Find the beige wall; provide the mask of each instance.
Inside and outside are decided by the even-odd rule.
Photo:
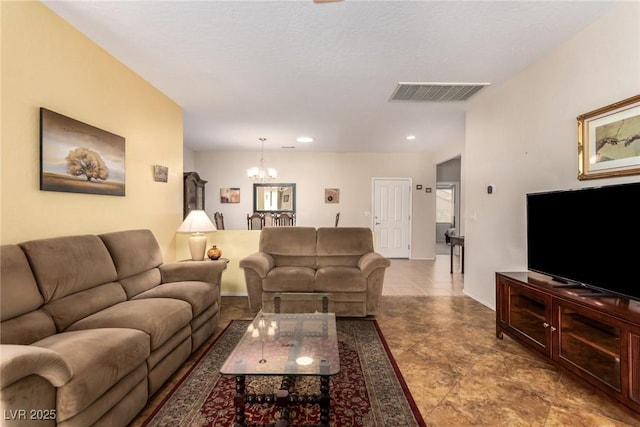
[[[297,224],[307,226],[334,226],[336,212],[340,212],[340,226],[371,226],[372,178],[410,178],[413,184],[412,197],[412,237],[411,258],[435,258],[435,192],[425,194],[424,187],[435,188],[436,170],[432,155],[428,153],[299,153],[267,151],[264,156],[268,166],[278,169],[278,182],[296,184],[296,196]],[[246,215],[253,211],[252,196],[252,182],[246,177],[246,170],[259,162],[260,154],[243,152],[199,152],[195,158],[195,169],[202,179],[209,181],[206,186],[205,209],[212,219],[214,211],[221,211],[224,215],[226,228],[247,230]],[[239,187],[241,194],[239,204],[221,204],[219,195],[220,187]],[[324,188],[340,188],[340,201],[337,205],[324,203]],[[422,184],[423,190],[415,190],[416,184]]]
[[[3,2],[1,6],[2,65],[1,172],[1,217],[0,240],[4,244],[69,234],[98,233],[134,228],[149,228],[156,234],[167,261],[175,258],[175,231],[182,219],[182,112],[180,107],[89,40],[39,2]],[[116,134],[126,138],[126,197],[39,191],[39,107],[46,108]],[[169,183],[153,182],[152,166],[157,164],[169,167]]]
[[[502,86],[491,88],[472,105],[467,114],[465,150],[463,156],[465,255],[465,293],[491,307],[495,306],[495,271],[526,270],[526,240],[525,195],[529,192],[564,189],[638,181],[638,177],[602,179],[582,182],[577,180],[578,163],[576,116],[640,93],[640,2],[622,2],[610,13]],[[571,242],[562,241],[562,230],[559,226],[557,240],[549,243],[564,245],[577,256],[584,256],[589,263],[591,254],[584,254],[582,248],[571,248]],[[614,218],[611,223],[622,228],[636,226],[634,218]],[[497,186],[493,194],[487,194],[485,187],[490,184]]]

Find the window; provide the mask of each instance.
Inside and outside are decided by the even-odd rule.
[[[441,223],[449,223],[455,226],[455,201],[454,186],[449,188],[440,188],[436,189],[436,222]]]

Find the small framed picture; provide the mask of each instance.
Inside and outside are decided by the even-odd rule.
[[[240,188],[220,188],[220,203],[240,203]]]
[[[157,182],[168,182],[168,167],[156,165],[154,165],[154,181]]]
[[[331,203],[335,204],[339,203],[339,198],[340,192],[339,188],[325,188],[325,196],[324,194],[325,203]]]

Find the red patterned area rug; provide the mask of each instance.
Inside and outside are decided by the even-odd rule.
[[[337,326],[341,369],[340,373],[332,377],[330,385],[331,404],[330,425],[337,427],[380,427],[425,426],[424,422],[389,350],[376,321],[369,319],[337,319]],[[235,378],[220,375],[219,369],[240,339],[250,322],[246,321],[232,321],[223,332],[143,424],[143,426],[198,426],[225,427],[234,425],[234,413],[233,401],[235,390]],[[277,409],[270,405],[251,404],[246,409],[246,423],[251,426],[271,426],[277,418]],[[314,425],[319,422],[319,405],[301,404],[290,409],[290,426]],[[247,391],[257,393],[272,393],[279,388],[281,377],[247,377]],[[316,393],[319,381],[313,377],[300,377],[295,384],[299,394]]]

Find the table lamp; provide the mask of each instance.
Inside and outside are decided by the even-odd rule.
[[[189,244],[192,260],[197,261],[203,260],[207,242],[207,238],[203,233],[215,231],[217,230],[215,226],[210,220],[204,210],[192,210],[184,220],[176,232],[181,233],[191,233],[189,240]]]

